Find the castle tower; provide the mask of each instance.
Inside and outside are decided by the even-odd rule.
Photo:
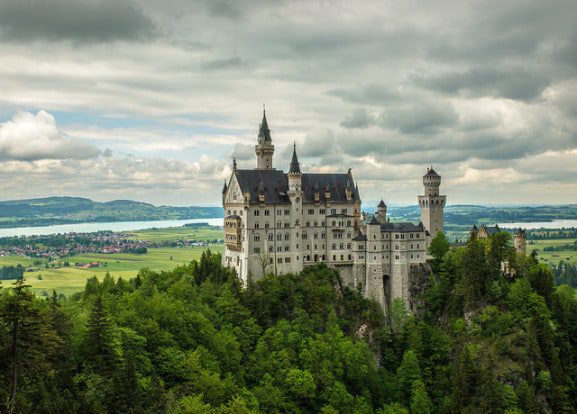
[[[270,128],[269,130],[265,111],[263,108],[263,118],[261,123],[259,132],[258,137],[258,142],[255,148],[255,152],[257,156],[257,169],[262,170],[268,170],[273,169],[272,164],[273,157],[274,151],[274,145],[272,145],[272,141],[270,133]]]
[[[296,152],[296,144],[294,144],[292,158],[288,174],[289,192],[301,192],[302,188],[302,174],[300,168],[300,166]]]
[[[438,232],[444,232],[444,208],[446,200],[446,196],[438,194],[441,182],[441,176],[437,174],[431,166],[423,177],[424,195],[417,196],[421,212],[421,221],[430,235],[428,241],[429,242],[435,237]]]
[[[381,223],[385,223],[387,220],[387,207],[383,200],[381,198],[381,200],[377,207],[377,214],[376,212],[377,220]]]
[[[514,241],[515,251],[520,254],[525,255],[526,253],[526,231],[520,228],[515,232],[514,237]]]

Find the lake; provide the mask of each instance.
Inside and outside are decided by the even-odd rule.
[[[146,229],[155,228],[181,227],[186,223],[207,223],[213,226],[223,226],[223,218],[210,218],[208,219],[170,220],[142,221],[114,222],[102,223],[85,223],[58,225],[30,227],[23,227],[0,229],[0,237],[43,235],[58,234],[74,232],[81,233],[86,233],[102,231],[113,231],[117,232],[142,230]],[[557,220],[550,222],[532,222],[498,223],[499,227],[509,229],[523,228],[526,229],[534,229],[543,228],[548,229],[577,227],[577,220]]]
[[[520,228],[528,230],[544,228],[545,229],[553,229],[577,227],[577,220],[567,219],[565,220],[556,220],[549,222],[526,222],[502,223],[498,223],[499,228],[514,229]]]
[[[58,234],[75,232],[78,233],[88,233],[102,231],[113,231],[117,232],[132,231],[156,228],[181,227],[185,224],[192,223],[207,223],[213,226],[223,226],[224,218],[205,218],[201,219],[175,220],[136,221],[99,223],[87,223],[69,224],[45,226],[8,228],[4,229],[0,227],[0,237],[43,235]]]

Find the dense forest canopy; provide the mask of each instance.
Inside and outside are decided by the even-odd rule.
[[[142,270],[136,278],[128,281],[107,276],[101,281],[89,279],[83,291],[68,298],[54,296],[48,300],[34,298],[22,279],[0,292],[0,412],[19,413],[161,413],[415,413],[573,413],[577,402],[577,300],[572,288],[555,285],[552,270],[532,257],[517,256],[511,247],[510,236],[502,232],[488,241],[470,240],[466,247],[451,249],[441,234],[432,245],[432,273],[413,314],[409,314],[401,301],[392,303],[387,317],[376,303],[342,284],[338,272],[323,265],[308,268],[298,275],[268,276],[242,290],[234,273],[220,266],[220,255],[206,251],[200,260],[164,273]]]

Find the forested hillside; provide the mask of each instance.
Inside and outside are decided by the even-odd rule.
[[[28,200],[0,201],[0,227],[34,226],[58,224],[65,224],[87,222],[101,222],[182,219],[207,218],[219,218],[223,216],[222,207],[201,207],[193,206],[187,207],[155,206],[151,204],[126,200],[118,200],[107,202],[96,202],[85,198],[75,197],[48,197]]]
[[[432,248],[434,273],[421,296],[416,314],[409,317],[401,302],[395,302],[387,319],[377,304],[342,285],[338,273],[322,265],[307,269],[299,275],[270,276],[241,290],[234,274],[220,266],[220,256],[206,252],[201,260],[162,274],[144,270],[132,281],[106,277],[102,282],[90,278],[84,291],[70,298],[34,299],[22,280],[0,294],[0,412],[93,413],[389,413],[572,413],[577,402],[577,302],[572,288],[555,286],[552,271],[532,258],[515,257],[506,233],[488,242],[472,240],[466,247],[449,251],[445,239],[437,238]],[[513,270],[504,276],[499,266],[506,258]]]

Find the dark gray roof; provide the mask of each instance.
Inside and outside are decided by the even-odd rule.
[[[325,195],[324,194],[327,189],[330,191],[331,197],[331,201],[338,202],[346,202],[346,196],[345,189],[347,186],[352,193],[352,199],[360,201],[360,196],[355,186],[351,175],[347,173],[341,174],[338,173],[334,174],[302,174],[302,186],[304,194],[304,202],[314,202],[314,192],[320,192],[320,201],[324,200]]]
[[[427,173],[423,176],[426,177],[437,177],[439,176],[433,168],[432,165],[429,169],[428,167]]]
[[[484,227],[487,232],[488,235],[491,236],[501,231],[501,229],[497,226],[499,225],[492,226],[488,226],[484,225],[481,227]]]
[[[269,204],[291,204],[287,195],[288,189],[288,177],[283,171],[271,169],[269,170],[237,170],[233,172],[235,174],[240,186],[242,193],[250,192],[251,196],[251,203],[258,203],[258,198],[259,192],[265,195],[265,202]],[[315,203],[314,196],[315,191],[319,193],[321,202],[325,201],[325,191],[328,189],[331,195],[330,202],[346,202],[346,197],[345,188],[347,185],[352,193],[352,199],[360,201],[358,192],[355,188],[351,175],[347,174],[302,174],[303,203]]]
[[[293,148],[293,152],[292,159],[290,165],[289,174],[300,174],[301,172],[300,170],[300,166],[296,152],[296,143]]]
[[[278,170],[236,170],[234,172],[243,194],[247,192],[251,194],[251,203],[258,203],[258,195],[261,190],[265,197],[265,202],[269,204],[290,204],[290,200],[286,194],[288,191],[288,182],[286,174],[282,171]]]
[[[359,232],[352,240],[355,241],[366,241],[367,239],[366,235],[363,234]]]
[[[381,224],[381,232],[420,232],[424,231],[424,227],[423,227],[422,223],[416,224],[408,222],[395,223],[388,222]]]
[[[268,125],[265,112],[263,109],[263,118],[260,127],[258,138],[263,138],[264,141],[271,141],[270,130],[268,127]]]
[[[384,208],[382,207],[386,207],[386,205],[382,199],[381,200],[377,207]]]

